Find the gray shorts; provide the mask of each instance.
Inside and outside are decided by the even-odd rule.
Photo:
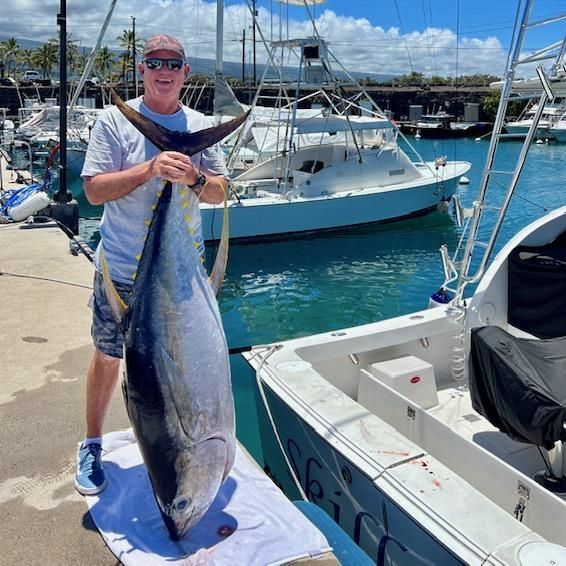
[[[95,272],[93,286],[93,292],[90,303],[93,313],[91,332],[95,348],[100,351],[110,356],[117,358],[123,358],[123,335],[116,323],[114,315],[106,296],[102,274]],[[118,282],[114,282],[115,289],[128,305],[133,286]]]

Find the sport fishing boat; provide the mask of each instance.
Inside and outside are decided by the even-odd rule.
[[[553,126],[556,125],[566,110],[566,106],[562,103],[549,104],[545,105],[543,113],[536,132],[536,139],[554,139],[553,131]],[[516,120],[508,121],[505,127],[508,133],[520,137],[524,137],[528,131],[535,115],[538,109],[538,102],[526,107],[525,111]]]
[[[456,191],[459,179],[471,168],[467,161],[449,161],[443,157],[426,163],[406,139],[406,147],[411,159],[398,141],[399,129],[374,102],[362,86],[348,73],[331,52],[328,43],[318,34],[308,2],[302,2],[312,22],[312,37],[279,39],[268,43],[259,29],[268,53],[268,62],[251,107],[251,115],[238,137],[228,148],[233,192],[229,202],[230,235],[232,239],[246,239],[287,236],[291,234],[344,228],[350,226],[391,221],[423,214],[446,205]],[[216,205],[201,204],[204,240],[217,240],[221,232],[222,215]],[[289,61],[297,63],[297,75],[292,81],[286,80]],[[347,79],[338,79],[333,67],[340,68]],[[345,96],[345,87],[350,87],[353,96]],[[283,4],[298,3],[294,0],[283,0]]]
[[[552,70],[564,63],[566,13],[537,19],[533,0],[518,0],[517,22],[508,59],[505,83],[478,195],[472,211],[460,211],[465,221],[463,243],[452,257],[442,248],[445,281],[429,309],[370,324],[254,348],[244,356],[254,370],[280,450],[266,430],[263,448],[266,467],[289,494],[299,491],[322,508],[379,564],[519,564],[566,564],[566,475],[565,471],[566,359],[566,207],[559,208],[519,231],[492,259],[495,244],[545,105],[555,95],[542,71],[539,106],[511,171],[504,169],[498,156],[507,106],[521,95],[512,90],[514,74],[525,62],[525,38],[544,24],[547,30],[559,27],[562,40],[539,51],[539,58],[553,58]],[[471,297],[464,297],[469,285],[477,286]]]
[[[400,129],[404,132],[421,138],[430,139],[459,138],[482,135],[489,131],[490,124],[486,122],[460,122],[456,121],[456,116],[443,111],[439,111],[432,114],[425,114],[416,122],[403,125]]]

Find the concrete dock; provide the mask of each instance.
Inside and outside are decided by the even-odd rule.
[[[86,257],[70,255],[68,237],[56,226],[26,229],[20,224],[0,225],[0,284],[1,310],[0,341],[2,345],[0,401],[0,564],[87,564],[114,565],[118,562],[105,546],[91,520],[83,497],[76,492],[73,485],[77,442],[84,436],[84,400],[85,378],[92,347],[89,331],[91,312],[88,306],[93,269]],[[116,394],[108,416],[107,430],[118,430],[129,426],[122,399]]]
[[[84,255],[73,256],[69,251],[69,239],[54,223],[31,228],[20,223],[0,225],[0,343],[2,347],[0,384],[0,565],[115,565],[120,563],[107,548],[91,519],[84,498],[75,491],[73,483],[77,444],[84,436],[84,400],[86,372],[92,349],[90,334],[91,312],[87,304],[91,291],[93,268]],[[121,395],[116,392],[106,422],[106,431],[127,429],[129,424]],[[327,553],[319,558],[299,561],[303,564],[338,564],[333,555]]]

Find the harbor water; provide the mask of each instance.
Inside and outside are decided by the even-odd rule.
[[[429,296],[444,282],[439,247],[445,243],[452,254],[456,248],[461,232],[451,211],[431,213],[425,216],[392,223],[273,242],[231,245],[227,273],[219,300],[229,346],[234,347],[261,344],[368,323],[427,308]],[[501,231],[496,251],[518,230],[542,214],[562,204],[562,190],[566,183],[566,144],[532,144],[525,168]],[[471,183],[459,186],[458,192],[464,206],[471,206],[477,194],[489,142],[470,139],[450,140],[411,140],[409,140],[427,161],[439,156],[472,162],[472,168],[467,175]],[[238,437],[258,461],[262,462],[254,395],[255,379],[240,356],[232,356],[233,382],[237,408]],[[81,236],[95,245],[98,238],[97,228],[101,210],[81,200]],[[506,142],[502,148],[502,162],[497,166],[512,169],[518,154],[520,142]]]

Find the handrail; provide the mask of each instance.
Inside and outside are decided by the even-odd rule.
[[[512,44],[507,61],[500,101],[481,179],[477,197],[473,204],[471,219],[467,227],[467,237],[463,252],[459,248],[452,259],[448,259],[445,249],[442,253],[447,272],[444,288],[448,289],[451,284],[456,282],[453,303],[457,305],[461,304],[466,286],[478,282],[485,273],[513,195],[524,166],[527,155],[536,133],[546,103],[554,98],[551,86],[542,67],[537,68],[540,81],[540,90],[535,89],[528,98],[538,99],[538,105],[518,156],[513,170],[503,172],[509,175],[509,182],[498,210],[495,222],[491,228],[487,242],[479,242],[478,236],[484,215],[489,190],[494,182],[493,177],[502,174],[501,167],[494,168],[500,142],[509,134],[503,134],[509,103],[518,99],[525,100],[525,94],[513,94],[513,84],[517,67],[525,63],[531,63],[544,53],[553,60],[551,73],[563,64],[566,51],[566,32],[563,39],[528,55],[523,54],[526,34],[534,25],[529,23],[535,0],[519,0],[518,4]],[[565,14],[534,22],[539,25],[566,21]],[[476,248],[481,248],[479,262],[474,272],[470,272],[472,261]]]

